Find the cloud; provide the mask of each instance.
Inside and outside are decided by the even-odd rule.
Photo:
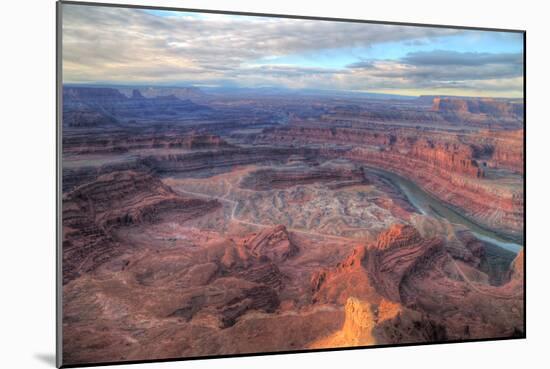
[[[522,54],[461,53],[451,50],[412,52],[397,60],[365,60],[340,68],[326,68],[276,64],[272,60],[289,55],[310,55],[327,50],[350,50],[357,47],[366,50],[375,45],[400,42],[411,47],[425,47],[435,39],[452,36],[459,37],[469,31],[451,29],[358,23],[317,21],[277,18],[233,16],[210,14],[204,16],[195,14],[172,16],[168,13],[160,15],[136,9],[86,6],[63,4],[63,77],[65,82],[160,83],[229,83],[234,85],[253,86],[269,85],[296,88],[316,88],[358,90],[410,91],[423,89],[430,91],[439,88],[468,89],[490,94],[503,93],[504,88],[514,89],[505,93],[521,91],[516,81],[522,74]]]
[[[479,66],[493,64],[502,64],[517,65],[521,66],[523,62],[523,57],[522,53],[491,53],[469,52],[461,52],[446,50],[433,50],[435,51],[424,52],[426,51],[409,53],[402,61],[412,65],[449,66]]]
[[[464,65],[462,64],[455,65],[451,64],[419,65],[409,64],[400,60],[398,61],[373,61],[363,64],[359,67],[355,65],[351,67],[355,69],[360,69],[374,76],[390,78],[406,78],[421,81],[428,81],[475,80],[482,79],[505,78],[517,77],[522,75],[522,66],[513,64]]]
[[[90,79],[108,79],[112,76],[131,76],[141,72],[140,78],[161,77],[162,73],[155,69],[164,69],[164,80],[197,73],[197,68],[213,71],[230,70],[246,63],[268,57],[274,57],[319,50],[350,47],[368,47],[376,43],[427,38],[455,34],[457,30],[351,23],[316,21],[276,18],[211,15],[207,17],[162,17],[135,9],[112,8],[71,5],[63,5],[63,58],[68,67],[64,76],[71,78],[77,74],[82,79],[87,73]],[[181,73],[174,73],[173,67],[181,67]]]
[[[523,55],[519,53],[489,53],[461,52],[445,50],[436,50],[427,52],[416,52],[408,53],[405,57],[395,60],[366,60],[350,64],[349,68],[354,71],[353,75],[356,80],[368,81],[377,88],[388,88],[392,86],[403,89],[423,89],[432,90],[443,89],[447,90],[458,89],[466,89],[494,94],[498,94],[504,92],[510,95],[517,95],[521,93],[523,80]]]

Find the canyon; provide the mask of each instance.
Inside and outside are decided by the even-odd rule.
[[[374,98],[369,96],[271,92],[257,93],[246,90],[204,91],[196,87],[95,87],[70,85],[63,88],[62,162],[63,356],[67,363],[76,364],[322,349],[326,348],[524,337],[524,307],[524,106],[518,100],[436,96]]]

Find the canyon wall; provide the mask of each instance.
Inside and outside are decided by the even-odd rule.
[[[84,273],[92,271],[104,262],[122,254],[123,250],[112,233],[113,229],[123,226],[131,226],[146,222],[155,222],[164,214],[177,211],[181,221],[213,210],[220,205],[215,201],[207,201],[202,199],[186,198],[178,195],[157,179],[148,174],[134,171],[117,171],[101,175],[91,181],[77,187],[63,196],[63,281],[66,283]]]
[[[342,157],[398,173],[410,179],[435,196],[449,204],[463,210],[468,216],[487,226],[518,234],[522,233],[524,208],[522,187],[500,185],[490,178],[486,178],[489,168],[508,170],[521,173],[523,166],[522,131],[491,135],[485,131],[481,135],[484,149],[470,143],[475,139],[467,135],[463,137],[447,134],[428,132],[424,133],[405,128],[371,129],[330,128],[315,126],[288,126],[290,127],[268,129],[257,139],[261,142],[283,142],[295,145],[313,144],[323,146],[319,149],[326,157]],[[483,157],[490,152],[490,158]]]
[[[183,114],[196,113],[207,113],[211,111],[209,107],[197,104],[188,99],[181,99],[173,95],[158,94],[153,97],[147,98],[142,95],[138,89],[134,89],[129,97],[114,88],[72,87],[65,86],[63,90],[63,124],[70,127],[87,126],[99,126],[131,120],[152,118],[159,119],[173,118]]]
[[[441,238],[424,238],[414,227],[407,225],[394,225],[379,235],[376,241],[354,249],[341,263],[332,268],[328,268],[314,275],[311,282],[315,295],[314,303],[337,301],[344,304],[345,320],[341,329],[326,337],[312,342],[311,347],[315,348],[427,341],[431,342],[452,339],[465,339],[486,337],[489,332],[495,337],[513,335],[524,330],[522,316],[523,283],[523,253],[519,254],[505,274],[511,275],[500,286],[490,286],[477,267],[480,258],[484,258],[483,253],[474,258],[458,262],[447,252],[448,241]],[[470,245],[460,243],[451,247],[464,249],[460,254],[468,254]],[[507,309],[495,311],[493,304],[504,304]],[[453,312],[459,306],[460,313]]]

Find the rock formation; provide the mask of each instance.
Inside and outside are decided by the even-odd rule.
[[[372,332],[376,325],[376,317],[373,311],[373,307],[368,302],[359,300],[355,298],[351,297],[347,299],[344,310],[345,312],[345,319],[344,324],[341,330],[325,338],[323,338],[311,344],[310,348],[346,347],[375,345],[376,341]]]
[[[401,99],[279,93],[242,91],[206,94],[197,89],[164,87],[104,88],[65,86],[63,94],[62,186],[63,294],[64,357],[70,365],[115,360],[142,360],[298,350],[316,348],[413,343],[524,336],[524,253],[515,254],[495,244],[503,238],[522,244],[524,206],[523,197],[524,128],[521,100],[444,97]]]
[[[197,104],[187,99],[181,100],[173,95],[160,95],[150,98],[146,98],[137,90],[133,90],[132,94],[128,97],[116,89],[112,88],[74,87],[63,87],[63,113],[67,124],[73,126],[86,126],[82,122],[75,120],[74,115],[81,111],[88,111],[88,115],[94,114],[107,116],[115,122],[147,118],[154,116],[159,119],[199,112],[202,113],[211,111],[209,107]]]
[[[471,281],[474,265],[479,264],[479,260],[473,260],[469,263],[460,263],[451,258],[446,252],[445,242],[440,239],[424,239],[412,226],[396,225],[381,233],[376,241],[363,248],[357,248],[341,263],[334,268],[314,275],[312,283],[316,303],[320,301],[319,297],[332,284],[344,286],[347,293],[340,301],[346,301],[345,313],[346,319],[341,329],[329,336],[312,343],[312,347],[348,346],[446,339],[450,337],[461,339],[482,335],[484,330],[506,335],[522,330],[522,322],[520,318],[522,282],[523,253],[520,253],[512,265],[510,282],[496,288],[481,280]],[[452,316],[445,308],[449,308],[459,303],[462,308],[484,317],[462,315],[460,320],[451,322]],[[491,310],[492,303],[505,302],[510,306],[512,313],[504,312],[500,315]],[[506,325],[514,320],[515,327]],[[355,287],[358,281],[363,288]],[[466,249],[472,245],[463,245]]]
[[[128,97],[129,97],[137,93],[146,98],[152,98],[162,96],[174,96],[180,99],[192,99],[201,98],[205,97],[205,93],[199,88],[191,86],[187,87],[163,87],[147,86],[149,87],[125,88],[117,88],[117,90]]]
[[[276,262],[280,262],[285,260],[290,257],[294,256],[298,251],[298,247],[290,240],[289,235],[284,225],[280,225],[273,228],[263,230],[259,234],[255,235],[251,238],[244,241],[244,245],[256,256]]]
[[[522,189],[514,185],[495,185],[495,181],[486,178],[486,166],[521,171],[521,155],[513,159],[499,159],[499,140],[491,139],[484,139],[491,149],[484,148],[494,156],[488,160],[479,155],[479,148],[463,142],[474,138],[455,139],[443,136],[430,134],[423,137],[416,132],[404,129],[385,131],[365,129],[332,128],[287,127],[265,132],[265,139],[305,143],[329,142],[347,146],[338,150],[334,149],[322,150],[323,155],[330,157],[344,157],[354,161],[396,172],[414,181],[438,198],[463,211],[477,221],[488,226],[516,234],[522,229],[523,217],[523,200]],[[521,141],[516,141],[513,147],[521,149]]]
[[[310,170],[302,168],[297,168],[293,170],[273,170],[267,169],[259,170],[241,180],[241,187],[252,189],[259,191],[277,189],[283,189],[291,186],[318,183],[326,183],[335,186],[353,185],[365,183],[364,175],[362,171],[356,168],[349,169],[345,168],[317,167]]]
[[[117,243],[112,236],[111,231],[115,228],[123,226],[130,226],[144,222],[155,222],[166,213],[177,212],[177,216],[186,219],[211,211],[220,205],[215,201],[206,201],[201,199],[185,198],[178,195],[155,178],[147,174],[130,171],[122,171],[102,175],[92,182],[80,186],[64,196],[63,216],[64,232],[63,238],[64,266],[63,278],[65,283],[82,273],[94,270],[97,266],[122,252]]]
[[[471,98],[449,97],[434,97],[433,102],[432,111],[440,112],[446,114],[456,114],[456,117],[466,121],[470,115],[480,114],[499,119],[522,119],[523,115],[523,104],[519,102],[514,102],[503,100],[498,100],[487,98]]]
[[[313,274],[311,278],[311,287],[313,294],[313,302],[318,303],[335,303],[344,304],[349,298],[353,297],[368,298],[372,299],[376,297],[375,292],[368,273],[364,266],[367,256],[365,246],[356,246],[346,259],[340,262],[334,268],[327,268]]]

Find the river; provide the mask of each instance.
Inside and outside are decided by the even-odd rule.
[[[459,224],[466,227],[479,239],[512,252],[517,253],[522,249],[522,245],[513,241],[508,240],[503,236],[491,230],[479,225],[443,203],[428,193],[413,182],[401,176],[391,172],[377,168],[369,167],[365,167],[366,170],[376,174],[389,181],[398,188],[407,198],[412,205],[418,209],[422,214],[436,217],[443,218],[454,224]]]

